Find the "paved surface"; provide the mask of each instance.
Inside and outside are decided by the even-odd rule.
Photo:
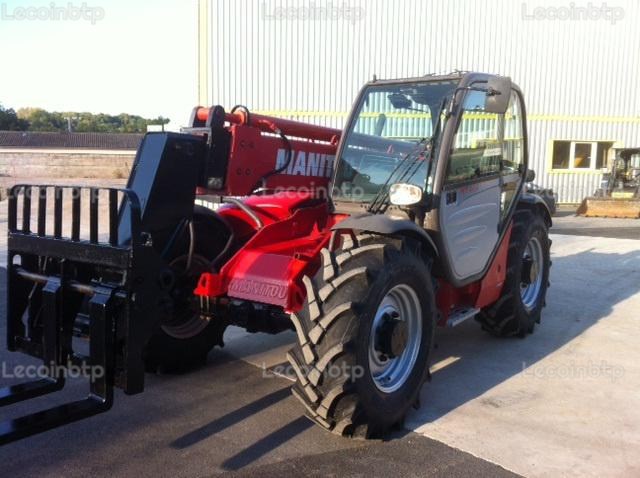
[[[0,449],[0,460],[4,476],[131,476],[210,476],[225,472],[241,476],[307,475],[312,476],[514,476],[512,472],[528,476],[640,476],[640,365],[637,352],[640,328],[640,240],[592,237],[574,232],[578,229],[625,229],[624,237],[640,238],[639,221],[613,227],[609,222],[564,216],[556,218],[553,251],[552,286],[542,323],[527,340],[498,340],[485,335],[473,321],[438,332],[432,382],[423,387],[422,408],[410,414],[405,429],[381,442],[349,441],[321,431],[301,416],[299,404],[289,395],[287,379],[261,369],[281,365],[294,334],[249,336],[239,329],[229,329],[226,348],[211,353],[207,366],[191,374],[182,376],[149,376],[146,393],[130,398],[118,393],[113,411]],[[9,371],[30,359],[1,351],[0,360]],[[61,400],[82,395],[84,384],[73,382]],[[0,241],[4,241],[6,203],[0,203]],[[4,273],[0,271],[0,295],[5,290]],[[27,408],[14,407],[10,416],[16,416]],[[40,407],[51,403],[44,397],[35,402]],[[4,335],[4,319],[0,319],[0,335]],[[2,303],[0,317],[6,317]]]
[[[614,238],[640,239],[640,219],[600,218],[589,218],[576,216],[574,210],[566,208],[560,211],[554,219],[554,232],[558,234]]]
[[[640,241],[552,234],[552,284],[541,324],[527,339],[497,340],[482,334],[475,324],[468,322],[454,329],[440,331],[438,357],[432,382],[423,389],[422,402],[428,404],[408,419],[407,426],[420,433],[494,462],[525,476],[640,476],[640,363],[637,358],[640,339]]]
[[[117,394],[115,407],[108,413],[0,448],[3,476],[21,477],[40,476],[84,477],[89,476],[132,476],[145,477],[168,476],[201,477],[236,471],[242,476],[281,476],[295,473],[312,476],[361,476],[365,473],[406,476],[471,476],[502,477],[517,476],[495,465],[417,434],[401,432],[384,442],[365,442],[342,439],[322,431],[300,415],[299,403],[290,396],[288,380],[272,376],[265,378],[260,370],[218,350],[212,354],[207,366],[194,373],[183,376],[149,376],[146,393],[132,398]],[[71,391],[62,399],[80,396],[85,387],[73,382]],[[8,366],[25,360],[11,357]],[[40,399],[37,404],[42,407],[50,402]]]

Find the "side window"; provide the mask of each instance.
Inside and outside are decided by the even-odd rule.
[[[521,174],[524,161],[524,133],[522,109],[520,98],[515,91],[512,91],[508,108],[504,116],[504,125],[503,167],[502,169],[503,181],[501,197],[501,215],[504,219],[508,214],[521,182]]]
[[[484,107],[486,96],[485,92],[469,91],[465,97],[462,116],[454,141],[449,160],[446,183],[458,183],[499,174],[502,157],[502,149],[500,141],[500,129],[501,115],[485,112]]]
[[[524,138],[523,123],[521,103],[517,93],[512,92],[508,109],[505,115],[505,129],[504,146],[503,173],[507,175],[516,172],[520,172],[524,161]]]

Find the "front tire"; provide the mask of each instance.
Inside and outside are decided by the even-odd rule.
[[[313,279],[305,277],[307,300],[303,309],[292,317],[298,336],[298,343],[287,355],[297,379],[291,391],[304,404],[308,416],[319,425],[339,435],[369,438],[380,436],[395,425],[401,424],[409,408],[417,402],[421,387],[428,375],[428,361],[434,335],[435,300],[430,272],[423,258],[404,241],[393,241],[369,237],[355,245],[350,241],[334,253],[324,249],[322,267]]]

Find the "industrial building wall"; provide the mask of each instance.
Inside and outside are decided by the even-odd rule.
[[[539,184],[555,189],[561,202],[577,202],[597,188],[602,177],[598,168],[552,171],[552,140],[605,141],[615,147],[640,145],[640,94],[638,84],[640,73],[640,1],[632,0],[614,2],[481,0],[368,0],[320,1],[298,0],[276,1],[201,0],[200,35],[200,83],[200,104],[247,105],[250,109],[341,128],[359,88],[375,74],[380,78],[409,77],[458,69],[492,72],[511,76],[525,92],[529,117],[530,153]]]

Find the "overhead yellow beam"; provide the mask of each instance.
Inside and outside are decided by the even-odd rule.
[[[531,121],[556,121],[579,122],[612,123],[640,123],[640,117],[610,116],[586,115],[534,114],[527,114],[527,119]],[[289,117],[293,116],[302,117],[346,117],[350,114],[345,111],[325,111],[303,110],[256,110],[256,113],[280,117]],[[386,113],[388,116],[402,118],[431,117],[427,114],[401,113]],[[372,113],[365,113],[364,116],[375,116],[378,114]]]

